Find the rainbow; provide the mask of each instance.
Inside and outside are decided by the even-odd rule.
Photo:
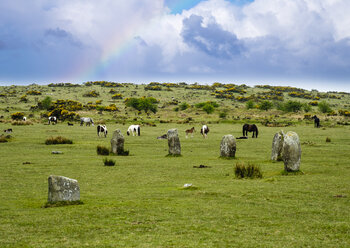
[[[136,21],[132,22],[132,18],[128,26],[129,27],[122,32],[115,33],[106,43],[103,47],[102,54],[100,58],[97,62],[90,62],[87,58],[79,67],[79,69],[74,71],[74,75],[70,77],[75,79],[74,81],[78,82],[94,80],[95,77],[103,75],[103,73],[111,64],[116,62],[118,59],[135,45],[135,37],[139,34],[142,29],[147,28],[151,25],[152,21],[148,23],[141,25]],[[170,10],[172,14],[180,13],[182,10],[191,8],[203,0],[171,0],[167,5]],[[96,80],[104,80],[106,79],[100,78]]]

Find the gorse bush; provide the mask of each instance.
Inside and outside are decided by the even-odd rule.
[[[179,106],[180,110],[185,110],[189,108],[191,106],[185,102],[181,103]]]
[[[47,145],[64,144],[73,144],[73,141],[64,137],[60,136],[56,136],[58,137],[51,137],[47,139],[46,138],[45,144]]]
[[[250,100],[246,102],[246,109],[253,109],[255,107],[255,103],[251,100]]]
[[[252,178],[250,179],[257,178],[262,178],[262,173],[259,166],[256,166],[258,165],[248,163],[248,167],[247,165],[246,167],[244,163],[236,163],[235,169],[234,170],[236,178],[242,179],[243,178]]]
[[[116,162],[116,161],[111,159],[105,158],[103,160],[104,165],[107,166],[114,166]]]
[[[24,115],[25,114],[21,112],[18,112],[11,114],[11,119],[14,120],[23,120]]]
[[[97,154],[100,155],[109,155],[110,152],[109,149],[103,146],[98,145],[96,151],[97,149]]]
[[[303,104],[302,103],[298,101],[294,101],[290,100],[283,104],[283,111],[288,112],[297,112],[301,110],[302,110],[303,106]]]

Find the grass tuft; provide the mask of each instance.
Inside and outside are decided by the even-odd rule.
[[[328,136],[326,139],[326,142],[331,142],[331,140]]]
[[[110,152],[108,148],[103,146],[98,145],[96,150],[98,155],[109,155]]]
[[[81,201],[59,201],[57,202],[46,202],[44,206],[42,207],[45,208],[59,207],[75,205],[80,205],[85,204]]]
[[[64,144],[73,144],[73,141],[64,137],[60,136],[55,136],[57,137],[51,137],[47,139],[46,138],[45,144],[47,145]]]
[[[300,170],[298,171],[283,171],[282,170],[281,175],[286,176],[300,175],[304,175],[305,173]]]
[[[168,154],[164,157],[182,157],[182,155],[180,154]]]
[[[103,161],[104,165],[107,166],[114,166],[116,162],[115,160],[104,158]]]
[[[0,138],[0,143],[6,143],[7,142],[12,138],[11,135],[1,135]]]
[[[11,125],[18,126],[33,125],[33,122],[26,120],[28,121],[16,120],[14,121],[13,122],[12,120]]]
[[[235,170],[235,174],[236,178],[242,179],[243,178],[252,178],[250,179],[257,178],[262,178],[262,173],[260,169],[260,166],[253,164],[248,163],[247,167],[243,162],[240,163],[236,163]]]

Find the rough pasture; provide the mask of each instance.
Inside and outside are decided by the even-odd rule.
[[[210,124],[210,134],[207,140],[198,135],[186,140],[185,134],[188,124],[165,123],[153,127],[144,125],[142,136],[136,138],[126,136],[127,125],[107,123],[110,132],[120,128],[125,138],[125,148],[131,151],[130,156],[108,156],[116,161],[116,166],[104,167],[100,156],[96,154],[96,145],[109,146],[110,139],[101,139],[97,137],[95,128],[76,125],[69,127],[64,123],[52,126],[37,123],[29,126],[13,126],[13,139],[9,142],[0,144],[1,169],[0,178],[0,247],[7,247],[217,247],[348,247],[349,241],[350,167],[348,161],[350,143],[349,126],[315,129],[312,122],[284,128],[284,131],[296,131],[300,137],[302,152],[300,168],[304,174],[283,175],[283,162],[274,162],[270,160],[273,135],[282,128],[259,126],[259,139],[237,140],[236,160],[220,159],[220,143],[223,135],[230,134],[240,137],[242,124]],[[42,209],[47,199],[47,177],[52,174],[70,177],[79,180],[82,205]],[[242,180],[234,178],[234,166],[237,161],[254,163],[260,165],[264,179]],[[168,148],[167,141],[155,139],[171,128],[178,128],[180,137],[182,157],[166,157]],[[72,139],[74,143],[70,145],[58,145],[53,148],[44,144],[46,138],[59,135]],[[187,183],[194,184],[196,190],[183,190],[182,186]],[[8,123],[0,123],[0,131],[9,128]],[[61,155],[51,155],[53,149],[63,151]],[[205,169],[193,169],[200,165],[210,166]],[[202,124],[190,124],[199,130]],[[331,137],[332,142],[326,143],[326,137]]]

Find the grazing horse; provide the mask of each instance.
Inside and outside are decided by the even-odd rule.
[[[83,125],[85,122],[86,126],[90,126],[90,125],[94,126],[94,122],[93,122],[92,118],[88,117],[84,117],[80,118],[80,126],[84,126]]]
[[[140,135],[140,125],[133,125],[129,126],[129,127],[127,131],[127,135],[129,136],[131,132],[134,137],[135,135],[134,131],[135,133],[136,131],[139,137]]]
[[[195,132],[195,128],[193,126],[191,129],[187,129],[185,132],[186,134],[186,138],[188,138],[188,134],[191,134],[191,137],[193,137],[193,133]]]
[[[257,138],[258,136],[258,129],[256,125],[254,124],[244,124],[243,127],[243,136],[248,136],[248,132],[253,132],[253,134],[252,138],[255,138],[253,137]]]
[[[315,114],[314,116],[310,118],[314,119],[314,126],[317,128],[321,127],[320,126],[320,120]]]
[[[24,116],[22,120],[25,121],[27,120],[27,117]]]
[[[57,117],[55,116],[50,116],[48,119],[48,124],[49,126],[52,122],[53,125],[53,123],[57,124]]]
[[[203,138],[207,138],[207,135],[209,131],[209,129],[207,125],[203,125],[200,131],[200,132],[203,136]]]
[[[104,137],[106,137],[108,132],[107,129],[106,125],[98,125],[97,128],[97,133],[100,138],[100,133],[103,133],[104,135]]]
[[[12,133],[13,132],[12,128],[8,128],[10,129],[5,129],[4,132],[7,133]]]

